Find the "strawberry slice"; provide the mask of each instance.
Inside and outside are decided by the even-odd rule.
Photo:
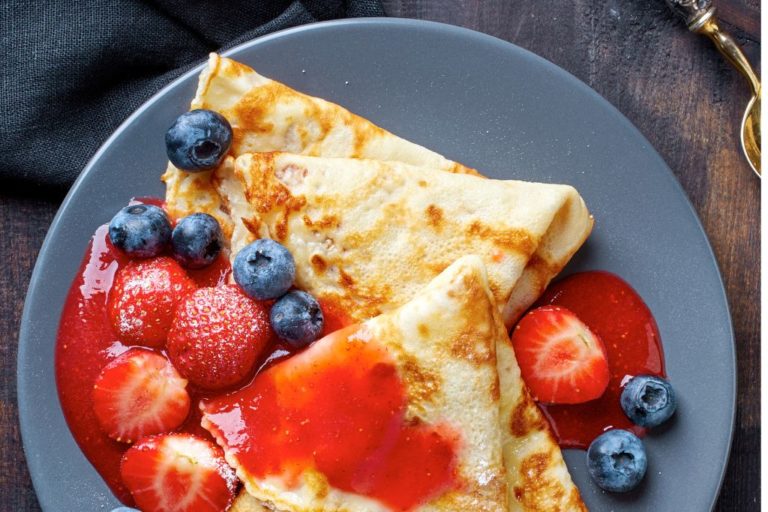
[[[610,377],[605,347],[600,339],[570,310],[556,306],[544,306],[531,311],[515,327],[511,339],[523,378],[535,399],[544,403],[572,404],[586,402],[600,397],[606,390]]]
[[[94,386],[93,395],[94,412],[100,425],[108,436],[118,441],[130,443],[143,436],[169,431],[181,425],[188,415],[190,408],[190,398],[186,389],[187,381],[181,377],[169,361],[163,356],[142,348],[133,348],[124,353],[104,367]]]
[[[130,491],[138,507],[144,512],[225,512],[234,500],[238,484],[238,480],[233,470],[225,461],[222,450],[210,442],[189,434],[165,434],[142,439],[123,454],[120,471],[123,482]]]

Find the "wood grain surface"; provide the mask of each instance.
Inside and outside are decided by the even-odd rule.
[[[388,15],[435,20],[472,28],[514,43],[543,56],[583,80],[625,114],[651,142],[673,170],[696,209],[713,246],[727,289],[738,348],[738,403],[735,438],[723,488],[716,511],[759,510],[760,352],[759,258],[760,240],[759,201],[760,181],[754,177],[742,157],[738,144],[738,126],[749,93],[745,81],[723,61],[707,40],[689,33],[668,11],[662,0],[572,0],[565,2],[533,0],[383,0]],[[0,190],[0,217],[4,225],[0,239],[0,433],[0,512],[40,510],[24,462],[19,433],[16,400],[16,351],[19,323],[28,281],[38,251],[62,196],[8,188]],[[759,0],[715,0],[725,28],[734,34],[753,64],[760,61]]]

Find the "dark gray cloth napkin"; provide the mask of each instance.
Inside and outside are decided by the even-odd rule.
[[[130,113],[167,83],[204,59],[209,52],[230,47],[273,31],[311,22],[345,17],[384,16],[380,0],[58,0],[3,0],[0,4],[0,179],[8,186],[54,191],[68,187],[100,145]]]

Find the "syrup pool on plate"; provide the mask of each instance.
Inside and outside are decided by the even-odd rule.
[[[614,274],[602,271],[589,271],[572,275],[552,284],[534,306],[554,305],[564,307],[572,311],[596,334],[602,339],[606,349],[610,373],[610,380],[606,391],[600,398],[585,403],[572,405],[552,404],[538,404],[550,423],[559,444],[564,447],[586,449],[593,439],[605,431],[614,428],[627,429],[642,437],[646,429],[635,425],[625,416],[620,405],[620,397],[623,386],[631,377],[642,374],[666,377],[664,358],[658,327],[650,311],[636,291],[622,279]]]
[[[106,225],[98,228],[86,249],[84,258],[68,293],[60,321],[55,354],[55,367],[57,384],[61,406],[72,434],[85,455],[120,500],[131,505],[133,500],[121,480],[119,472],[121,457],[130,445],[112,440],[101,430],[93,410],[92,397],[93,385],[102,368],[129,348],[118,340],[111,328],[107,310],[107,299],[116,272],[128,263],[129,259],[111,244],[108,237],[108,229]],[[221,257],[207,268],[187,272],[199,286],[214,286],[225,281],[231,270],[226,257]],[[210,440],[210,436],[200,425],[199,401],[205,394],[189,386],[192,402],[191,413],[179,431],[191,433]],[[266,366],[291,354],[290,347],[274,344],[263,352],[259,366]],[[162,206],[161,200],[143,199],[139,201]]]

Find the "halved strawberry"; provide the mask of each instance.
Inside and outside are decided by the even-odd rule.
[[[187,417],[190,407],[190,398],[186,389],[187,381],[180,376],[167,358],[149,350],[140,348],[132,348],[105,366],[95,383],[93,391],[93,399],[94,411],[102,429],[112,438],[118,441],[130,443],[144,436],[169,431],[181,425]]]
[[[523,378],[535,399],[540,402],[570,404],[586,402],[600,397],[606,389],[610,378],[606,352],[602,341],[570,310],[556,306],[544,306],[531,311],[515,327],[511,339]]]
[[[234,499],[238,484],[238,480],[232,468],[227,465],[220,448],[207,441],[190,434],[165,434],[142,439],[123,454],[120,468],[123,482],[130,491],[138,507],[144,512],[225,512]]]
[[[108,309],[112,327],[121,340],[127,343],[159,348],[164,345],[177,306],[184,297],[196,289],[196,285],[181,266],[172,258],[164,256],[145,260],[134,260],[118,271],[109,294]]]

